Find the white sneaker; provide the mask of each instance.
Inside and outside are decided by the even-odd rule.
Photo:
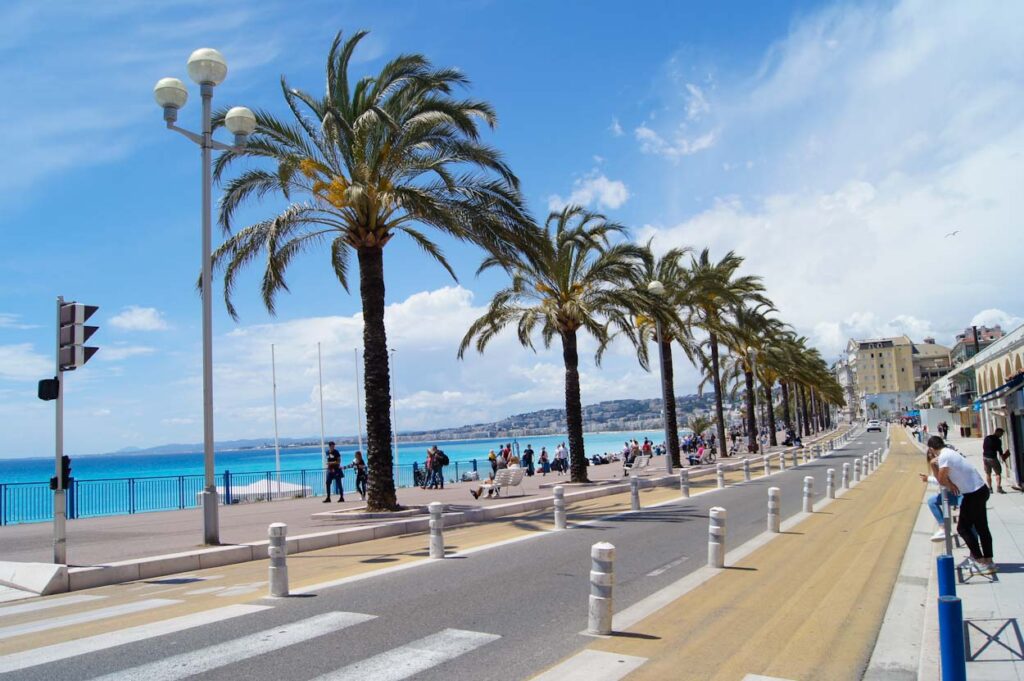
[[[940,529],[933,534],[930,541],[936,542],[940,542],[945,540],[945,533],[944,529]]]

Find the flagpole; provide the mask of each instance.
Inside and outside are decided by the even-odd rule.
[[[321,343],[317,342],[318,358],[319,389],[320,407],[320,425],[321,443],[322,467],[326,468],[326,452],[325,445],[324,422],[323,390],[322,369],[322,362]]]
[[[358,348],[354,348],[355,365],[355,389],[357,420],[357,435],[359,450],[363,451],[361,410],[360,403],[359,363]]]
[[[271,343],[272,365],[272,381],[273,409],[275,452],[275,467],[277,483],[277,493],[279,497],[281,492],[280,487],[280,475],[281,471],[280,462],[279,432],[278,427],[276,389],[276,365],[275,346]]]

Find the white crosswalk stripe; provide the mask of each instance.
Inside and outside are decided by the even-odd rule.
[[[176,681],[325,635],[333,634],[342,629],[374,619],[374,615],[346,612],[331,612],[258,632],[254,634],[197,650],[172,656],[155,662],[98,677],[92,681],[115,681],[130,678],[151,681]]]
[[[155,598],[68,615],[44,619],[0,628],[0,641],[22,635],[90,622],[139,612],[160,607],[181,603],[177,600]]]
[[[36,601],[0,608],[0,618],[31,612],[78,604],[102,599],[106,596],[94,595],[75,595],[71,596]]]
[[[319,677],[314,681],[365,681],[369,679],[376,681],[400,681],[438,665],[445,663],[500,638],[500,636],[486,633],[453,629],[446,629],[438,633],[371,657]]]
[[[90,653],[149,639],[270,609],[270,606],[237,604],[224,607],[169,619],[93,636],[0,656],[0,673],[17,671]]]

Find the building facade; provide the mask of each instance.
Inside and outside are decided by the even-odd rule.
[[[897,337],[861,340],[851,339],[847,347],[847,361],[854,378],[858,415],[867,418],[894,416],[911,407],[915,396],[915,383],[914,344],[906,335]]]
[[[953,366],[958,366],[995,342],[1003,337],[1004,333],[998,324],[993,327],[979,326],[966,327],[964,332],[956,336],[954,345],[951,351],[951,358]]]
[[[912,343],[912,361],[914,381],[914,392],[915,396],[921,393],[933,383],[947,374],[952,367],[950,348],[937,344],[933,338],[925,338],[923,343]]]

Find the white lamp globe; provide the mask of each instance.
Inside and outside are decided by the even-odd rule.
[[[255,131],[257,123],[256,118],[252,111],[248,107],[232,107],[225,115],[224,123],[230,132],[236,135],[248,135]]]
[[[666,290],[664,285],[658,280],[652,280],[647,286],[648,292],[654,295],[659,296],[664,295]]]
[[[227,64],[221,53],[212,48],[201,48],[194,51],[190,56],[187,63],[187,69],[190,77],[195,83],[217,85],[225,79],[227,72]]]
[[[176,78],[161,78],[154,87],[154,97],[159,106],[166,108],[179,109],[183,107],[187,101],[188,97],[188,91],[182,81]]]

